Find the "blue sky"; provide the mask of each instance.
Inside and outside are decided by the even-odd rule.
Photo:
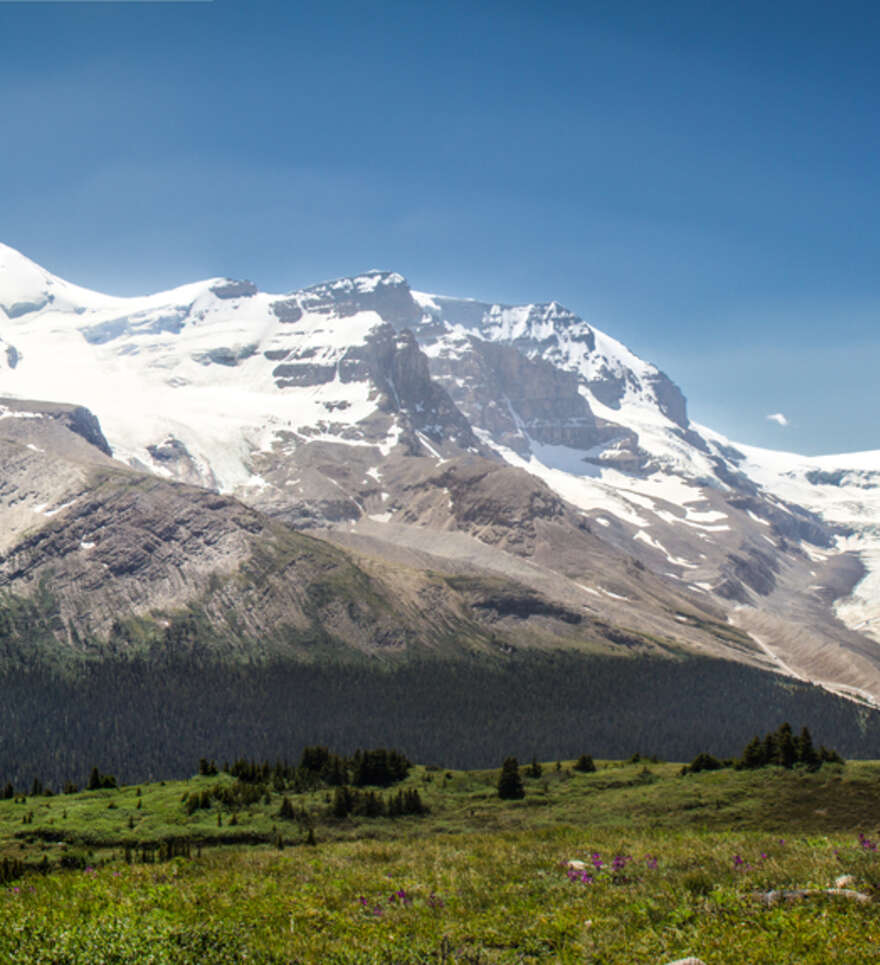
[[[377,266],[401,271],[417,288],[504,302],[559,300],[667,371],[688,395],[691,416],[742,441],[810,453],[880,448],[880,274],[880,192],[876,191],[880,135],[880,4],[822,3],[455,2],[437,3],[229,0],[206,2],[0,2],[0,239],[74,282],[117,293],[140,293],[219,273],[251,278],[264,289],[284,290]],[[765,417],[784,412],[787,428]]]

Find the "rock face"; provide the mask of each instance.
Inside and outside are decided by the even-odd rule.
[[[0,301],[5,317],[0,354],[3,392],[12,399],[49,398],[28,417],[28,403],[7,402],[0,419],[11,447],[4,486],[8,496],[6,546],[23,533],[30,506],[42,503],[27,492],[27,472],[38,473],[51,512],[66,485],[79,495],[87,484],[75,443],[65,437],[73,462],[61,464],[37,438],[22,435],[29,420],[54,421],[106,459],[164,480],[199,486],[237,498],[266,518],[311,531],[349,550],[423,571],[488,574],[527,588],[466,601],[475,623],[540,624],[557,637],[587,625],[562,616],[573,613],[806,677],[848,692],[880,695],[880,663],[872,633],[880,637],[880,456],[807,460],[743,447],[689,422],[684,395],[664,373],[558,303],[506,306],[417,292],[394,272],[374,271],[284,294],[261,293],[253,283],[215,278],[145,298],[119,299],[75,287],[0,245]],[[18,563],[16,583],[39,562]]]
[[[98,420],[92,412],[82,406],[60,403],[24,401],[0,397],[0,417],[25,418],[43,418],[56,421],[64,426],[106,455],[112,457],[112,451],[104,435]]]
[[[160,657],[163,646],[199,646],[207,656],[226,660],[307,659],[317,653],[393,654],[425,649],[450,655],[531,645],[537,639],[559,646],[613,652],[622,645],[645,653],[662,652],[653,638],[636,630],[624,633],[599,620],[580,594],[556,585],[529,586],[510,574],[459,576],[459,567],[435,558],[440,570],[362,555],[301,533],[227,495],[162,479],[115,462],[100,447],[100,428],[90,442],[78,429],[83,423],[94,428],[94,416],[73,409],[66,420],[63,406],[20,402],[0,419],[0,457],[5,471],[0,487],[0,634],[3,660],[34,666],[41,659],[54,663],[122,654]],[[451,494],[457,527],[483,541],[529,557],[522,539],[540,540],[544,524],[564,525],[571,513],[547,486],[523,472],[473,455],[445,467],[422,488]],[[156,451],[156,458],[173,465],[188,456],[177,440],[169,437]]]
[[[530,440],[546,445],[564,446],[585,451],[613,439],[632,438],[633,434],[622,428],[598,423],[587,401],[578,391],[579,383],[575,374],[557,368],[542,358],[530,359],[511,346],[466,336],[457,341],[455,348],[448,342],[431,354],[431,375],[446,388],[452,399],[474,427],[480,429],[498,444],[525,456],[530,451]]]

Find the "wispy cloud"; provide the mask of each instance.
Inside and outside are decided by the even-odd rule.
[[[790,424],[788,419],[783,413],[773,413],[766,416],[767,421],[771,421],[776,423],[782,427],[786,427]]]

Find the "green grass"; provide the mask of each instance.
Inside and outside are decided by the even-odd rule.
[[[721,771],[680,777],[678,765],[602,762],[594,774],[580,774],[546,763],[541,778],[525,778],[526,799],[503,803],[494,793],[497,771],[448,771],[414,768],[403,787],[416,786],[432,813],[421,817],[332,820],[325,792],[288,796],[311,814],[318,845],[306,846],[304,826],[279,819],[280,793],[235,814],[213,808],[187,816],[180,798],[194,790],[232,780],[226,775],[103,791],[0,802],[0,850],[4,857],[48,865],[0,888],[0,961],[51,963],[526,962],[662,963],[691,954],[715,963],[862,963],[880,961],[880,853],[859,846],[858,831],[875,839],[880,821],[880,763],[864,762],[825,767],[813,774],[772,768],[754,772]],[[822,894],[767,907],[756,896],[771,889],[826,888],[844,872],[854,876],[852,887],[872,897],[868,904]],[[139,847],[172,838],[190,841],[191,857],[141,864]],[[593,881],[571,880],[565,862],[583,860]],[[81,855],[89,866],[73,870],[55,869],[64,856]],[[126,843],[135,862],[124,861]]]

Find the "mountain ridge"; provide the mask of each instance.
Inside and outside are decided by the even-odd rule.
[[[140,299],[119,299],[70,285],[0,245],[0,304],[7,319],[0,328],[0,395],[83,404],[95,412],[115,457],[133,469],[234,495],[255,509],[353,551],[413,559],[420,541],[452,570],[476,557],[495,574],[518,572],[514,557],[528,562],[536,581],[562,599],[645,629],[677,609],[707,606],[761,639],[752,649],[773,666],[845,692],[880,699],[880,662],[874,643],[880,621],[873,589],[880,573],[880,455],[803,458],[742,446],[688,419],[685,396],[665,374],[559,304],[506,306],[418,292],[395,272],[375,271],[282,294],[263,293],[252,282],[213,278]]]

